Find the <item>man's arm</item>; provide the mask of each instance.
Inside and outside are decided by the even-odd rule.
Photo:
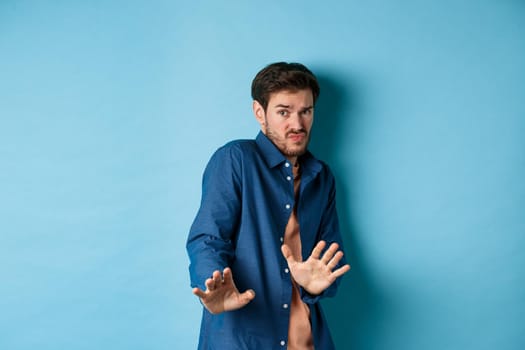
[[[296,262],[301,264],[301,271],[307,270],[316,271],[318,268],[325,272],[320,273],[328,279],[321,283],[324,288],[314,288],[315,293],[311,292],[312,288],[301,285],[301,296],[304,302],[312,304],[316,302],[321,298],[334,296],[340,283],[340,277],[351,269],[346,262],[343,252],[343,247],[336,207],[336,191],[335,180],[329,169],[326,169],[329,183],[328,201],[323,213],[319,228],[318,243],[314,248],[309,258],[303,262]],[[321,254],[326,245],[324,242],[330,243],[330,247],[326,251],[321,258]],[[286,248],[284,248],[283,254],[286,258]],[[289,264],[295,262],[287,260]],[[328,274],[328,269],[332,274]]]
[[[201,205],[190,231],[186,246],[190,260],[190,273],[191,285],[196,293],[203,297],[212,285],[209,280],[215,281],[214,275],[218,274],[231,264],[234,254],[234,248],[232,242],[239,218],[241,205],[241,194],[240,159],[233,154],[235,150],[230,147],[222,147],[214,153],[207,166],[203,176]]]
[[[232,241],[238,220],[241,206],[241,183],[239,158],[235,158],[231,148],[224,147],[216,151],[206,168],[203,178],[201,206],[191,228],[187,243],[187,249],[190,260],[190,277],[193,294],[199,297],[204,307],[213,314],[234,310],[243,307],[255,297],[255,293],[252,289],[240,294],[234,283],[231,269],[228,267],[234,256]]]

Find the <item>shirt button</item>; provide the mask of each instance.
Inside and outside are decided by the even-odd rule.
[[[292,177],[291,179],[291,176],[287,176],[286,179],[289,181],[291,181]]]
[[[281,340],[280,344],[281,346],[285,346],[286,342],[283,340]]]
[[[285,165],[285,167],[289,167],[290,165],[290,163],[286,162]]]
[[[283,304],[283,308],[286,309],[288,308],[288,304]]]
[[[286,209],[290,209],[291,207],[291,205],[290,204],[286,204],[286,207],[285,205]]]
[[[289,273],[289,269],[287,268],[285,268],[284,271],[285,273]]]

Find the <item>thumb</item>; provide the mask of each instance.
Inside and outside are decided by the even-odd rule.
[[[294,263],[296,262],[293,256],[291,249],[285,244],[284,243],[281,247],[281,250],[282,254],[287,261],[289,265]]]
[[[255,293],[253,289],[249,289],[239,295],[240,299],[244,304],[248,304],[249,302],[255,298]]]

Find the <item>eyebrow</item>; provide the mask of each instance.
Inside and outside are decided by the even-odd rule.
[[[286,108],[288,109],[292,107],[289,105],[279,104],[274,107],[275,108]],[[301,109],[302,111],[306,111],[307,110],[313,109],[313,105],[309,106],[308,106]]]
[[[312,106],[307,106],[309,107],[305,107],[300,110],[299,113],[305,113],[313,110],[314,107]]]

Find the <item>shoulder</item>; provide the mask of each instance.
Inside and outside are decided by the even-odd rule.
[[[319,160],[318,161],[321,165],[322,169],[322,173],[324,173],[330,180],[334,181],[334,176],[332,171],[330,167],[325,161]]]
[[[226,157],[234,159],[241,159],[247,156],[248,157],[256,153],[256,145],[255,140],[243,139],[238,140],[234,140],[227,143],[217,149],[214,154],[214,157],[218,157],[221,158]]]
[[[248,152],[256,148],[255,140],[249,140],[245,139],[247,140],[234,140],[227,143],[219,148],[219,150],[227,150],[235,152]]]
[[[324,161],[316,157],[309,151],[303,156],[303,161],[307,168],[313,173],[325,180],[334,181],[334,176],[331,170],[329,165]]]
[[[226,169],[231,169],[236,172],[239,172],[245,162],[254,159],[256,152],[256,145],[254,140],[233,140],[219,147],[212,155],[206,167],[208,171],[220,171],[218,172],[229,171]]]

